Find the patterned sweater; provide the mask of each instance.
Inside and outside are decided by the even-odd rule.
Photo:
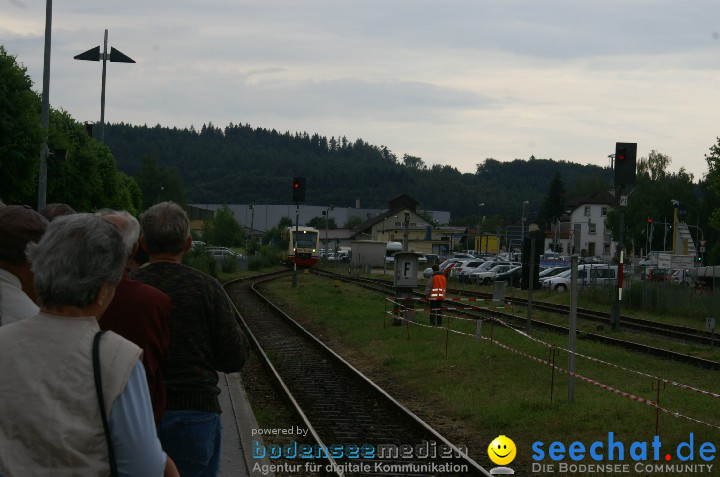
[[[236,320],[232,306],[220,283],[210,276],[181,264],[156,261],[130,273],[131,278],[155,287],[170,296],[172,302],[170,318],[169,360],[167,371],[164,375],[167,393],[167,410],[188,410],[208,412],[222,412],[217,398],[219,394],[217,370],[228,373],[240,371],[249,355],[249,343]]]

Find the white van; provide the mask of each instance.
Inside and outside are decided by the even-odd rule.
[[[618,269],[617,265],[601,264],[584,264],[578,266],[578,282],[581,287],[601,285],[612,285],[617,283]],[[570,287],[571,280],[570,278],[571,270],[568,270],[554,277],[548,278],[542,282],[543,288],[555,291],[567,291]]]

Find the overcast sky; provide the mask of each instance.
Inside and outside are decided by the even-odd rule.
[[[222,127],[232,122],[277,130],[362,139],[375,146],[385,145],[401,159],[404,153],[421,157],[427,165],[447,164],[470,173],[488,156],[503,161],[536,157],[607,166],[616,142],[637,142],[639,158],[655,150],[672,157],[671,172],[684,167],[698,180],[708,171],[704,156],[720,134],[720,2],[716,0],[441,0],[171,0],[54,0],[53,5],[50,103],[83,122],[100,120],[101,63],[72,60],[75,55],[103,43],[104,30],[109,29],[109,44],[136,60],[137,64],[108,63],[105,121],[198,128],[207,122]],[[37,90],[41,91],[46,2],[39,0],[0,0],[0,43],[28,69]]]

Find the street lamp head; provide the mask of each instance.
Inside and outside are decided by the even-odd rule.
[[[479,207],[483,207],[485,204],[486,203],[482,203],[478,204]]]
[[[529,206],[529,200],[528,202],[527,200],[523,202],[523,205],[527,206],[528,204]]]

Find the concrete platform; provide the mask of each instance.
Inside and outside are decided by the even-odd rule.
[[[253,459],[251,452],[251,441],[254,439],[262,444],[261,436],[251,436],[251,430],[259,427],[243,387],[239,373],[228,374],[220,373],[218,385],[221,390],[219,398],[222,409],[223,441],[221,463],[221,476],[240,477],[260,475],[275,477],[273,472],[262,473],[258,472],[253,473],[252,469],[255,463],[270,464],[267,459]]]

